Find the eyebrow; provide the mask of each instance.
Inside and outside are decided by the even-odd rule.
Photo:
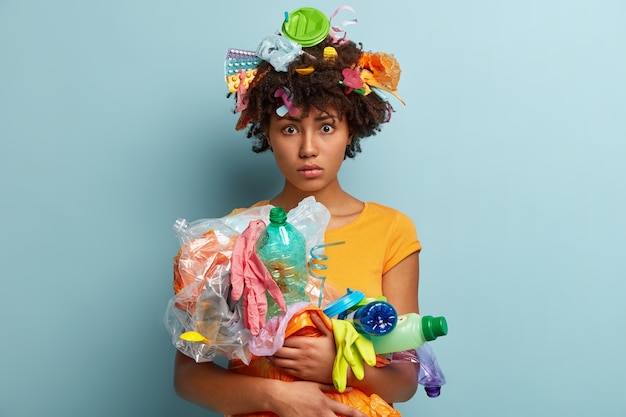
[[[330,119],[334,122],[336,121],[337,117],[329,114],[327,113],[323,113],[313,119],[316,121],[323,121],[329,119]],[[281,119],[289,120],[292,121],[297,122],[302,120],[302,118],[300,118],[294,117],[288,114]]]

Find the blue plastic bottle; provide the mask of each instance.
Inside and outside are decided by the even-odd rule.
[[[381,336],[389,333],[395,328],[398,317],[396,310],[390,303],[382,300],[368,302],[368,303],[360,307],[346,317],[347,319],[352,321],[355,328],[359,333],[365,333],[374,336]]]
[[[299,302],[311,302],[305,290],[308,280],[308,273],[306,253],[306,242],[304,236],[293,226],[287,222],[287,216],[285,210],[280,207],[275,207],[270,210],[269,223],[258,239],[256,245],[256,252],[259,257],[277,283],[285,299],[286,304],[290,305]],[[282,314],[281,310],[272,298],[268,296],[268,309],[267,318]]]

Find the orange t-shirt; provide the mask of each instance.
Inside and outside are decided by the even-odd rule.
[[[412,219],[397,210],[372,202],[366,202],[363,210],[353,222],[339,228],[326,231],[325,236],[325,243],[344,241],[344,244],[326,247],[325,253],[328,257],[326,274],[328,282],[342,294],[348,288],[355,289],[363,292],[369,297],[376,297],[382,295],[382,276],[410,254],[422,250]]]
[[[342,244],[326,247],[323,252],[329,258],[322,262],[328,266],[326,270],[320,271],[313,269],[315,273],[326,276],[326,283],[336,290],[340,294],[345,293],[348,288],[364,292],[369,297],[377,297],[382,295],[382,276],[410,254],[422,250],[414,224],[410,218],[398,210],[374,202],[365,202],[363,210],[355,220],[348,224],[325,232],[325,243],[346,242]],[[268,199],[255,204],[253,207],[270,204]],[[231,214],[239,213],[242,209],[236,209]]]

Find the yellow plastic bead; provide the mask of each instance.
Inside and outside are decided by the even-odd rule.
[[[336,49],[333,47],[325,47],[323,52],[324,60],[334,60],[338,55]]]

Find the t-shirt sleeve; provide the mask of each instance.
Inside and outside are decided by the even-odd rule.
[[[269,200],[262,200],[249,207],[245,208],[236,208],[234,209],[224,217],[228,217],[236,215],[241,213],[252,208],[253,208],[269,204]]]
[[[390,270],[408,256],[413,253],[421,251],[421,245],[418,239],[416,228],[412,220],[406,215],[400,212],[397,212],[389,230],[389,244],[385,258],[385,263],[383,269],[383,274]]]

